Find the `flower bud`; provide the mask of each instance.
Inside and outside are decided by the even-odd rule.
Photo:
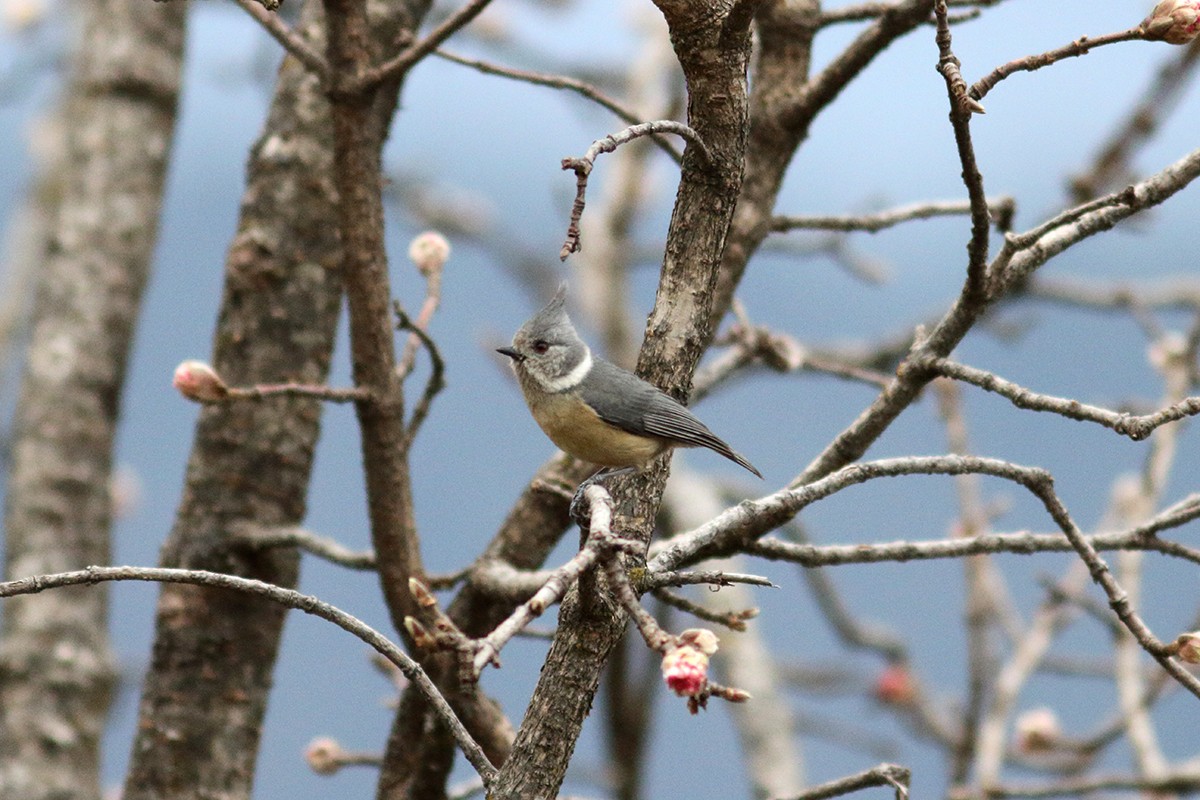
[[[678,635],[679,644],[693,647],[709,657],[717,652],[719,639],[710,629],[686,629]]]
[[[437,602],[436,598],[425,584],[416,578],[409,578],[409,587],[410,593],[419,606],[423,608],[430,608],[436,606]]]
[[[320,737],[312,740],[305,750],[304,757],[309,767],[316,773],[322,775],[333,775],[344,765],[344,751],[336,740],[328,737]]]
[[[181,363],[174,372],[173,385],[183,396],[191,400],[203,403],[216,402],[226,398],[229,388],[211,366],[198,360],[189,360]]]
[[[703,691],[707,683],[707,671],[709,656],[692,645],[685,644],[674,648],[665,654],[662,661],[662,671],[664,680],[668,687],[680,696],[693,696]]]
[[[1043,707],[1026,711],[1017,718],[1015,725],[1015,746],[1018,751],[1027,754],[1045,753],[1053,750],[1060,741],[1062,735],[1060,723],[1054,711],[1048,708]]]
[[[427,649],[432,648],[436,645],[436,641],[426,628],[416,619],[410,616],[406,616],[403,621],[404,627],[413,641],[414,646],[418,649]]]
[[[1200,664],[1200,631],[1193,631],[1179,636],[1174,643],[1173,647],[1176,651],[1175,655],[1183,662],[1189,664]]]
[[[1200,3],[1195,0],[1160,0],[1142,24],[1147,39],[1165,41],[1172,44],[1182,45],[1191,42],[1200,32]]]
[[[442,268],[450,254],[450,246],[446,238],[436,231],[429,231],[418,235],[411,241],[408,253],[410,259],[422,274],[427,277]]]
[[[874,694],[878,702],[888,705],[903,706],[911,705],[916,700],[916,688],[910,672],[907,667],[901,664],[891,664],[877,677],[874,688]]]

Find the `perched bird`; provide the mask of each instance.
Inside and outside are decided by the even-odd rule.
[[[596,357],[575,330],[564,308],[566,285],[562,285],[550,303],[525,322],[515,334],[511,346],[496,351],[509,357],[530,411],[541,428],[556,445],[573,457],[608,468],[640,468],[668,449],[679,447],[707,447],[762,478],[760,471],[716,435],[675,399],[628,371]]]

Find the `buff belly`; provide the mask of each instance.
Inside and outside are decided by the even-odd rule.
[[[611,467],[641,466],[665,450],[667,444],[660,439],[634,435],[604,421],[570,391],[556,394],[544,395],[530,403],[533,416],[541,428],[558,447],[576,458],[602,466]]]

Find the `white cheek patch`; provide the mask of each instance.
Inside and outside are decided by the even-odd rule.
[[[565,375],[547,381],[544,386],[547,392],[556,393],[567,391],[574,388],[580,384],[592,368],[593,362],[590,350],[586,350],[583,358],[578,365]]]

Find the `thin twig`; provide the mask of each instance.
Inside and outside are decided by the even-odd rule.
[[[672,570],[707,558],[740,550],[758,555],[787,559],[808,566],[955,557],[991,552],[1033,553],[1070,551],[1071,547],[1060,534],[1001,534],[963,539],[947,539],[919,543],[903,542],[876,545],[822,546],[802,545],[774,540],[755,541],[759,537],[785,523],[809,505],[852,486],[876,479],[906,475],[954,475],[972,473],[994,476],[1029,488],[1050,477],[1045,471],[995,459],[967,456],[937,456],[885,459],[848,465],[815,482],[785,489],[755,500],[748,500],[725,511],[693,531],[678,534],[654,546],[648,568],[650,573]],[[1178,557],[1200,564],[1200,550],[1161,539],[1154,534],[1200,517],[1200,499],[1189,498],[1144,524],[1123,533],[1094,535],[1086,540],[1101,549],[1146,549]]]
[[[770,228],[775,233],[798,229],[817,230],[877,232],[910,221],[927,219],[944,216],[956,216],[972,213],[970,201],[935,201],[904,205],[873,214],[829,216],[776,216],[771,219]],[[999,197],[988,201],[989,212],[1000,230],[1006,230],[1014,214],[1015,202],[1012,197]]]
[[[756,607],[736,612],[722,612],[714,611],[679,595],[661,588],[650,590],[654,597],[665,604],[699,619],[726,627],[732,630],[742,632],[747,629],[746,621],[760,613]]]
[[[440,48],[433,53],[441,58],[476,70],[483,73],[505,77],[524,82],[573,92],[600,105],[628,124],[635,125],[644,118],[622,105],[590,84],[571,77],[528,71],[500,65],[455,54]],[[664,135],[651,135],[652,140],[677,163],[682,161],[682,153]]]
[[[297,547],[322,559],[351,569],[369,571],[376,569],[376,558],[373,550],[353,551],[331,538],[321,536],[311,531],[297,527],[263,527],[255,525],[239,525],[230,532],[234,542],[256,549],[291,546]]]
[[[939,48],[938,69],[945,81],[951,106],[950,119],[962,168],[962,179],[967,190],[971,209],[971,236],[967,246],[968,254],[967,277],[962,292],[964,301],[968,303],[985,300],[986,296],[986,281],[990,222],[982,175],[979,171],[971,137],[970,122],[972,114],[985,112],[983,107],[968,94],[960,69],[960,63],[951,48],[951,38],[945,0],[938,0],[934,7],[937,24],[936,40]]]
[[[1006,398],[1019,408],[1057,414],[1072,420],[1094,422],[1136,441],[1145,439],[1159,426],[1200,414],[1200,396],[1188,397],[1179,402],[1149,414],[1133,415],[1086,404],[1077,400],[1036,393],[987,371],[971,367],[942,358],[932,358],[921,362],[943,376],[968,383]]]
[[[374,67],[364,70],[350,88],[351,91],[365,91],[387,80],[401,76],[416,63],[428,55],[453,34],[473,20],[489,4],[491,0],[472,0],[448,17],[423,38],[410,44],[397,55]]]
[[[599,154],[613,152],[616,148],[639,137],[664,133],[675,134],[684,137],[706,163],[711,163],[711,156],[706,145],[696,132],[685,124],[670,119],[637,124],[593,142],[582,157],[562,159],[563,170],[573,170],[577,177],[577,188],[566,239],[560,253],[560,259],[565,261],[569,255],[580,250],[580,225],[585,203],[585,196],[588,177]]]
[[[550,577],[532,597],[513,611],[508,618],[475,645],[474,670],[477,676],[489,664],[494,664],[500,651],[512,637],[562,598],[583,572],[596,563],[601,551],[599,542],[611,536],[612,500],[605,489],[596,483],[584,490],[590,513],[589,540],[573,558],[552,573]]]
[[[1200,38],[1186,47],[1162,66],[1140,100],[1108,137],[1086,171],[1071,176],[1069,182],[1071,194],[1076,202],[1086,201],[1128,179],[1132,173],[1130,165],[1137,151],[1148,143],[1158,132],[1165,119],[1173,112],[1200,63]]]
[[[370,399],[370,393],[363,387],[338,388],[311,384],[285,383],[283,384],[263,384],[247,387],[228,387],[227,394],[222,400],[209,402],[225,402],[237,400],[248,400],[259,401],[275,397],[296,397],[317,399],[337,403],[350,403]]]
[[[394,305],[394,311],[397,318],[397,328],[410,331],[424,346],[430,355],[431,365],[431,372],[422,395],[414,407],[405,430],[404,443],[407,448],[411,445],[418,431],[430,412],[434,398],[445,386],[444,374],[445,364],[438,347],[422,326],[413,322],[403,310],[397,301]]]
[[[0,583],[0,598],[33,594],[49,589],[114,581],[143,581],[186,584],[240,591],[260,597],[288,608],[296,609],[329,621],[366,643],[396,666],[425,696],[454,737],[465,756],[485,782],[489,784],[498,772],[464,726],[439,690],[419,664],[381,633],[344,611],[315,597],[263,582],[238,576],[195,570],[122,566],[103,567],[93,566],[82,570],[29,577]]]
[[[908,768],[895,764],[885,763],[857,774],[820,784],[796,796],[791,800],[822,800],[847,794],[867,788],[878,786],[892,786],[895,790],[896,800],[907,800],[908,796],[911,772]]]
[[[1053,64],[1063,59],[1085,55],[1097,47],[1132,40],[1140,40],[1145,38],[1145,30],[1140,25],[1126,30],[1094,37],[1083,36],[1067,45],[1039,54],[1032,55],[1010,61],[998,67],[970,87],[969,96],[977,101],[983,98],[997,83],[1018,71],[1034,71]]]
[[[325,82],[329,77],[329,69],[326,60],[276,14],[272,13],[279,4],[279,0],[233,0],[289,53],[295,57],[307,68]]]
[[[712,570],[703,571],[670,572],[647,575],[645,581],[639,581],[639,586],[646,591],[669,587],[703,584],[717,587],[730,586],[734,584],[746,584],[774,588],[780,588],[767,578],[759,575]]]
[[[1026,785],[1012,784],[993,787],[986,790],[987,796],[993,798],[1021,798],[1038,799],[1064,796],[1080,797],[1099,792],[1125,790],[1150,795],[1192,794],[1200,791],[1200,773],[1193,771],[1151,778],[1128,775],[1095,776],[1062,780],[1046,784]]]

